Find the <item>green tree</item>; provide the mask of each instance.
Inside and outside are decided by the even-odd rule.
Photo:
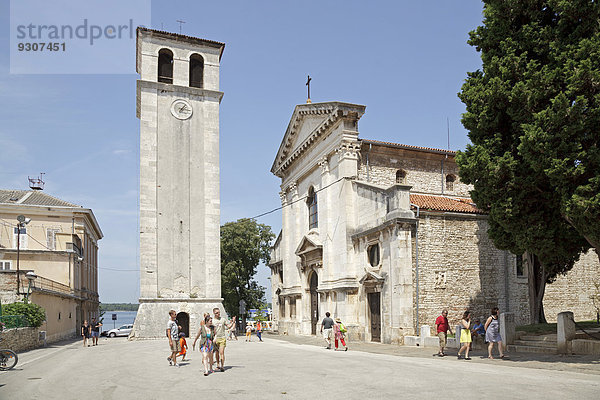
[[[2,311],[3,315],[24,315],[27,320],[28,324],[33,327],[38,327],[42,325],[46,318],[45,315],[45,310],[40,306],[36,304],[32,303],[17,302],[8,304],[2,306]]]
[[[587,108],[579,113],[580,118],[588,111],[591,117],[590,121],[562,119],[549,116],[559,100],[573,97],[567,93],[569,85],[574,85],[574,75],[595,76],[587,81],[596,89],[588,89],[598,103],[599,79],[589,71],[598,71],[598,58],[574,62],[573,57],[585,58],[584,52],[592,49],[588,42],[598,37],[598,5],[591,1],[549,1],[485,0],[483,25],[470,33],[469,43],[481,53],[483,68],[469,74],[459,94],[467,109],[462,121],[473,144],[456,156],[462,181],[475,185],[471,195],[478,206],[489,212],[489,234],[497,247],[519,254],[527,253],[532,317],[534,322],[545,321],[542,302],[546,284],[552,282],[559,274],[567,272],[593,241],[583,239],[594,236],[589,230],[600,229],[600,223],[591,228],[593,218],[584,223],[586,217],[598,215],[598,191],[591,193],[598,183],[599,175],[597,152],[598,137],[597,130],[598,111],[586,107],[589,103],[575,96],[570,106]],[[574,212],[573,199],[568,193],[577,193],[578,211]],[[575,182],[584,183],[584,188],[577,189]],[[583,140],[576,140],[576,131],[581,134]],[[577,73],[577,64],[586,68]]]
[[[229,222],[221,227],[221,263],[222,285],[222,295],[224,299],[224,306],[229,316],[238,314],[239,301],[243,299],[246,303],[246,308],[260,308],[264,306],[264,298],[265,288],[259,285],[254,279],[258,266],[261,262],[268,264],[270,257],[270,243],[275,237],[268,225],[259,224],[253,219],[241,219],[235,222]]]

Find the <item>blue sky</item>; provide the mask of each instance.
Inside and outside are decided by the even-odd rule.
[[[482,2],[476,0],[448,1],[281,1],[152,1],[152,28],[179,32],[178,20],[185,20],[181,33],[226,43],[221,65],[221,90],[225,93],[221,106],[221,223],[257,215],[280,206],[278,179],[269,171],[295,105],[306,101],[306,75],[312,76],[311,95],[313,102],[337,100],[367,105],[367,109],[359,124],[360,137],[421,146],[445,148],[447,144],[447,118],[449,122],[451,150],[463,149],[468,142],[467,134],[459,121],[464,108],[457,95],[468,71],[475,71],[481,64],[478,53],[466,43],[469,32],[481,23]],[[138,200],[139,121],[135,115],[135,64],[130,67],[131,74],[114,75],[18,75],[9,73],[9,0],[0,0],[0,188],[27,189],[27,177],[45,171],[46,193],[92,208],[105,235],[100,244],[99,290],[101,302],[136,302],[139,295]],[[281,225],[281,212],[276,212],[258,220],[278,233]],[[268,287],[269,268],[261,266],[258,277],[260,283]]]

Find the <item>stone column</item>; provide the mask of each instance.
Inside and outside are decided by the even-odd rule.
[[[502,338],[503,348],[506,352],[507,345],[514,344],[515,334],[515,330],[514,313],[501,313],[499,317],[500,330],[500,334]]]
[[[576,327],[574,321],[574,316],[573,312],[568,311],[559,313],[557,317],[557,350],[559,354],[567,354],[571,353],[572,343],[571,341],[575,338]]]

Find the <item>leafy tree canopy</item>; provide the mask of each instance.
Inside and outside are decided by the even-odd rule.
[[[462,121],[473,144],[456,156],[462,181],[475,185],[471,195],[479,207],[489,212],[490,236],[498,247],[520,254],[525,251],[535,255],[542,267],[535,274],[540,305],[545,284],[571,268],[581,252],[592,246],[598,250],[600,230],[600,153],[598,149],[600,118],[600,8],[598,2],[586,0],[565,1],[559,0],[538,1],[530,0],[484,0],[484,24],[471,33],[469,43],[481,53],[483,69],[468,74],[459,96],[466,106]]]
[[[268,265],[270,258],[270,243],[275,237],[268,225],[259,224],[253,219],[241,219],[235,222],[229,222],[221,227],[221,258],[222,292],[224,300],[224,307],[229,315],[238,315],[239,301],[243,299],[246,303],[246,309],[253,308],[260,308],[265,305],[264,298],[265,288],[259,285],[254,279],[260,261]]]

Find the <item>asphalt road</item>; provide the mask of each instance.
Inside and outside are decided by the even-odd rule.
[[[597,399],[600,392],[600,377],[596,374],[511,366],[500,360],[496,363],[480,362],[477,357],[470,361],[458,360],[454,357],[439,358],[406,356],[359,351],[337,352],[310,344],[289,343],[268,335],[264,342],[227,342],[226,372],[217,372],[206,377],[202,375],[201,357],[199,352],[188,353],[190,360],[181,364],[181,368],[170,367],[166,359],[169,352],[167,340],[128,341],[124,338],[101,339],[98,347],[82,347],[79,342],[57,345],[20,354],[19,363],[14,370],[0,372],[0,399],[160,399],[304,399],[330,398],[370,400],[374,399],[421,398],[426,399],[451,398],[554,399]]]

